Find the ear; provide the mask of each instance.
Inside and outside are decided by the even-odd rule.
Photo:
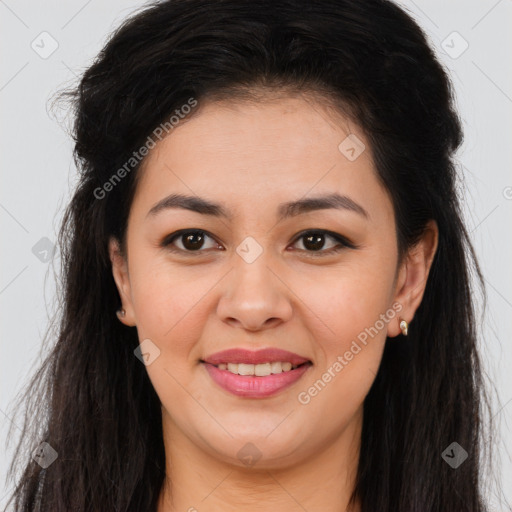
[[[396,321],[388,324],[388,337],[394,337],[401,333],[399,324],[402,319],[410,323],[414,315],[422,300],[431,266],[438,246],[438,229],[437,224],[434,220],[430,220],[427,224],[422,237],[415,246],[409,249],[399,270],[396,282],[395,289],[394,301],[402,305],[402,307]]]
[[[112,264],[112,270],[114,279],[121,299],[122,307],[126,312],[124,317],[118,316],[119,321],[128,326],[136,326],[134,311],[131,298],[131,290],[127,262],[125,258],[121,253],[118,240],[114,237],[111,237],[109,241],[109,253]]]

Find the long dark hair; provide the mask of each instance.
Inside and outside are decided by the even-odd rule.
[[[484,512],[481,468],[484,412],[488,402],[477,350],[475,291],[485,293],[482,277],[461,214],[457,169],[452,156],[463,140],[449,79],[418,25],[400,7],[385,0],[170,0],[147,5],[118,28],[75,88],[62,96],[71,101],[74,117],[75,162],[79,170],[79,182],[65,214],[58,240],[61,253],[62,294],[57,341],[21,399],[28,407],[16,459],[24,466],[13,496],[16,510],[65,511],[155,511],[165,475],[160,403],[145,370],[133,353],[138,344],[136,328],[124,326],[114,315],[121,302],[112,275],[108,249],[109,236],[117,237],[125,250],[125,231],[140,162],[127,170],[126,162],[174,112],[193,98],[199,103],[207,98],[254,97],[263,89],[312,92],[329,101],[364,130],[372,149],[378,175],[393,200],[400,256],[420,239],[429,218],[439,226],[439,244],[422,301],[405,340],[387,340],[380,370],[365,400],[361,450],[354,499],[360,498],[363,512],[420,512],[449,511]],[[44,469],[30,455],[44,441],[59,454],[55,461]],[[454,441],[469,454],[456,470],[441,455]],[[104,186],[123,165],[126,172],[106,190]]]

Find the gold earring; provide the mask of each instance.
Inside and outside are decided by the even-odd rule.
[[[408,322],[402,319],[399,325],[403,335],[406,336],[408,335]]]
[[[117,316],[122,318],[125,317],[126,311],[125,312],[124,308],[120,308],[122,309],[117,310]]]

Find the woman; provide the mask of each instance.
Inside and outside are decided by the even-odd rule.
[[[191,511],[321,510],[367,512],[484,511],[480,469],[482,377],[477,353],[471,270],[483,281],[461,216],[453,156],[463,137],[453,105],[450,82],[417,24],[391,1],[306,1],[174,0],[152,4],[123,24],[113,35],[71,95],[75,110],[75,157],[81,176],[60,231],[65,291],[58,343],[32,383],[43,377],[47,386],[38,402],[48,408],[43,434],[24,439],[30,451],[14,497],[16,510]]]

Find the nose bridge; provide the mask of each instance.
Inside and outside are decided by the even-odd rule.
[[[292,310],[286,287],[276,275],[275,270],[271,270],[272,265],[270,261],[272,251],[262,246],[255,238],[248,236],[237,246],[233,261],[233,268],[218,306],[218,313],[222,320],[232,323],[236,322],[248,329],[259,329],[268,324],[288,320],[291,315]]]

